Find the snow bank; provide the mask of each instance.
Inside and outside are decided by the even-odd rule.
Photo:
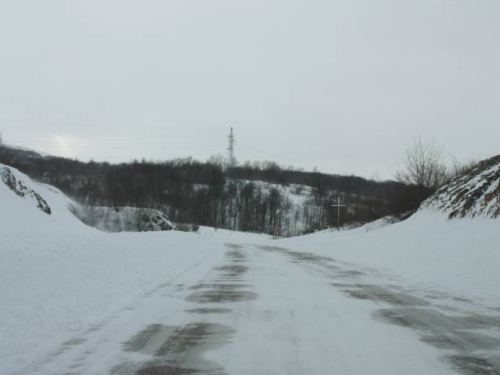
[[[418,286],[491,302],[500,303],[500,273],[497,268],[500,263],[500,241],[499,220],[493,218],[500,217],[500,155],[481,162],[468,174],[445,186],[424,202],[418,212],[403,222],[396,223],[391,219],[382,219],[353,230],[336,232],[325,231],[307,236],[283,240],[283,245],[306,251],[311,251],[374,269],[386,276]]]
[[[352,263],[376,270],[382,276],[419,287],[432,289],[474,299],[480,299],[490,302],[500,303],[500,294],[498,290],[500,283],[500,273],[497,268],[500,263],[500,234],[498,220],[484,219],[472,219],[448,220],[443,214],[427,210],[422,210],[405,221],[369,232],[365,226],[351,231],[339,232],[323,231],[315,234],[279,241],[279,245],[332,257],[340,261]]]

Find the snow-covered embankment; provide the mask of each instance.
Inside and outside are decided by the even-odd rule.
[[[215,241],[206,241],[203,236],[173,231],[163,232],[106,234],[84,225],[67,208],[72,201],[55,188],[33,182],[26,176],[12,168],[0,165],[0,202],[0,356],[0,374],[11,373],[11,369],[33,358],[42,357],[55,345],[111,316],[130,301],[161,282],[171,280],[197,263],[216,261],[220,249]]]
[[[498,290],[500,283],[500,219],[500,156],[481,162],[471,173],[456,180],[444,187],[422,204],[421,210],[405,221],[373,231],[373,223],[354,230],[342,232],[325,231],[306,236],[284,240],[282,244],[293,248],[325,255],[374,269],[388,277],[420,287],[438,290],[474,299],[480,299],[489,303],[500,304],[500,294]]]

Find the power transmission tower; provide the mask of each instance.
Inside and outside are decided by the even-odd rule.
[[[231,127],[230,133],[228,137],[229,141],[229,146],[227,150],[228,151],[228,155],[227,166],[229,170],[233,169],[236,165],[236,160],[234,152],[234,147],[235,139],[233,131],[233,128]]]

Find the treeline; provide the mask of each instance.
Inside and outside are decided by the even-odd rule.
[[[327,175],[316,171],[305,171],[281,166],[272,162],[247,163],[227,171],[221,158],[212,158],[205,162],[187,158],[156,162],[141,160],[128,163],[112,164],[105,162],[83,162],[76,160],[54,157],[38,157],[20,150],[13,150],[9,155],[9,164],[36,179],[57,187],[83,205],[113,207],[141,207],[162,210],[173,222],[190,223],[228,229],[269,233],[277,226],[285,236],[295,235],[337,225],[337,211],[332,206],[339,196],[347,205],[347,209],[341,209],[341,223],[366,222],[391,214],[400,213],[417,208],[420,202],[415,193],[415,187],[391,181],[377,182],[354,176]]]

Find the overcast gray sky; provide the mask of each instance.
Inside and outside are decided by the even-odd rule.
[[[268,160],[328,172],[390,178],[405,144],[420,136],[438,141],[447,153],[463,159],[486,157],[500,153],[500,0],[491,0],[199,0],[59,0],[0,0],[0,128],[7,142],[58,155],[109,161],[127,161],[135,158],[162,159],[192,155],[200,159],[226,151],[229,128],[234,126],[237,159]]]

